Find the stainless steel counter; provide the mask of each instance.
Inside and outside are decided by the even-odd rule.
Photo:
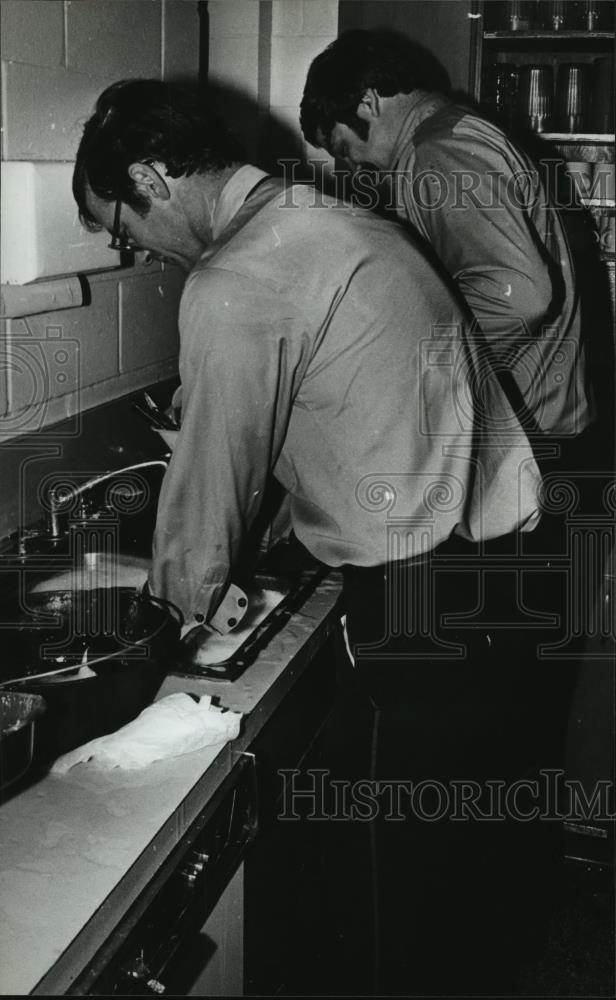
[[[316,590],[237,682],[219,682],[169,675],[159,693],[159,697],[178,691],[218,694],[222,705],[245,713],[240,737],[231,743],[154,764],[142,770],[98,772],[83,763],[62,777],[49,775],[0,806],[0,994],[63,995],[89,962],[234,766],[238,754],[244,753],[335,628],[335,607],[340,591],[339,577],[332,573]]]

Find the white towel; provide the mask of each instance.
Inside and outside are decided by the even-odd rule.
[[[76,764],[90,761],[94,768],[105,770],[117,767],[128,770],[142,768],[154,761],[179,756],[208,746],[226,742],[237,737],[240,729],[241,713],[229,711],[225,712],[211,704],[211,696],[203,695],[198,702],[187,694],[177,693],[168,696],[143,710],[137,718],[114,733],[95,739],[57,759],[52,768],[52,773],[64,774]]]

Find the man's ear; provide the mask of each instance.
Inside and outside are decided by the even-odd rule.
[[[140,162],[135,162],[129,166],[128,173],[134,183],[135,187],[139,194],[143,195],[150,199],[168,200],[170,197],[170,192],[168,187],[160,172],[152,165]]]
[[[357,107],[357,112],[358,117],[366,121],[370,121],[381,116],[381,100],[377,91],[370,87],[365,93]]]

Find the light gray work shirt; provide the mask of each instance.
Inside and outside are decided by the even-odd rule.
[[[240,555],[242,543],[259,510],[269,477],[273,474],[289,494],[293,529],[306,548],[326,564],[368,566],[422,555],[456,531],[470,539],[486,539],[533,526],[537,519],[539,474],[527,440],[496,380],[486,376],[465,331],[468,315],[455,294],[403,228],[372,213],[326,198],[307,185],[284,189],[273,179],[246,198],[263,173],[247,165],[232,176],[217,206],[214,222],[215,241],[188,276],[180,307],[182,426],[161,491],[150,581],[151,591],[178,604],[189,621],[214,611]],[[481,406],[474,396],[473,382],[481,394]]]

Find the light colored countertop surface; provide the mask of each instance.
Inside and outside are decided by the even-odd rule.
[[[0,806],[0,994],[62,995],[85,967],[230,771],[239,755],[246,750],[287,692],[334,629],[336,617],[333,612],[340,590],[339,578],[334,573],[318,585],[315,591],[236,682],[230,683],[168,675],[158,697],[177,691],[218,694],[222,705],[246,713],[240,736],[233,742],[153,764],[143,770],[98,772],[83,763],[64,776],[47,776]]]

